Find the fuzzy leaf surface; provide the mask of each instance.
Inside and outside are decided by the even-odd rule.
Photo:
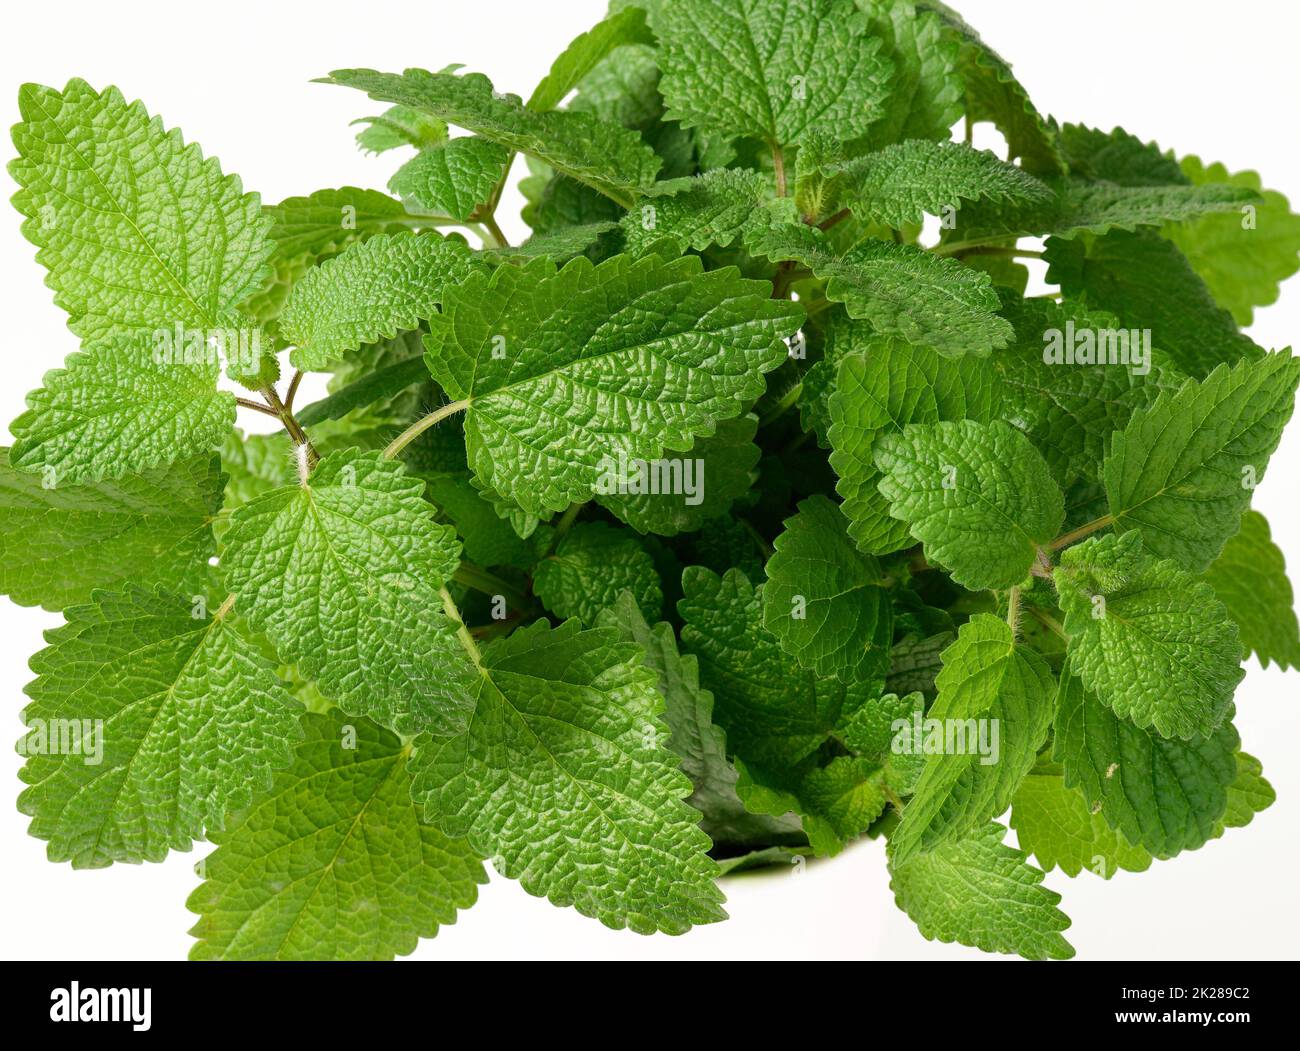
[[[324,457],[305,484],[278,488],[234,510],[224,541],[223,570],[243,616],[269,636],[284,661],[297,663],[303,674],[317,680],[323,692],[354,714],[366,715],[400,733],[453,729],[464,722],[473,670],[455,637],[456,625],[444,611],[438,590],[459,565],[460,546],[451,527],[435,524],[422,496],[423,484],[395,462],[353,450]]]
[[[618,255],[597,266],[579,257],[558,270],[546,260],[475,275],[446,293],[444,311],[431,321],[427,356],[433,376],[453,399],[468,400],[464,427],[469,460],[480,481],[535,515],[591,498],[612,467],[635,460],[656,461],[666,449],[685,451],[722,421],[733,418],[764,391],[763,375],[788,357],[784,339],[797,329],[804,313],[797,305],[772,301],[765,283],[742,279],[733,268],[705,272],[694,256],[665,263],[653,255],[640,260]]]
[[[414,951],[419,937],[430,937],[476,901],[479,884],[487,882],[482,863],[462,839],[451,839],[423,820],[410,795],[409,751],[396,736],[363,718],[353,722],[336,712],[304,716],[305,738],[295,747],[292,766],[278,774],[269,792],[212,838],[218,848],[203,861],[204,882],[192,893],[186,906],[201,917],[190,933],[199,939],[189,954],[194,960],[385,960]]]
[[[130,587],[124,592],[98,591],[90,604],[68,608],[64,625],[46,632],[47,647],[31,659],[37,677],[25,689],[31,701],[24,712],[29,728],[19,810],[33,818],[30,833],[49,842],[48,853],[52,861],[71,861],[75,868],[101,867],[114,862],[160,861],[170,849],[185,850],[208,829],[221,829],[227,813],[246,805],[254,792],[268,788],[273,770],[289,763],[289,744],[297,735],[298,707],[275,677],[274,667],[236,630],[228,613],[219,617],[197,616],[189,598]],[[83,731],[80,752],[37,745],[33,733],[56,725],[59,720],[81,727],[100,721],[98,762],[88,762],[88,740]]]
[[[1140,536],[1132,533],[1091,538],[1064,552],[1054,573],[1074,672],[1120,717],[1130,719],[1140,728],[1154,727],[1161,735],[1186,739],[1212,734],[1224,719],[1234,691],[1244,673],[1239,664],[1242,652],[1238,628],[1210,587],[1169,561],[1158,559],[1144,551]]]
[[[1039,547],[1056,537],[1064,517],[1063,496],[1041,455],[1021,432],[1000,421],[985,423],[963,421],[908,425],[899,433],[882,436],[874,448],[880,491],[890,502],[890,514],[908,523],[913,536],[923,542],[927,557],[947,567],[956,581],[971,590],[1004,589],[1020,583],[1027,578]]]
[[[504,875],[519,879],[526,890],[617,929],[627,927],[639,933],[682,933],[692,925],[725,919],[715,863],[707,856],[710,840],[698,826],[699,815],[684,802],[692,783],[679,769],[677,756],[660,743],[667,735],[655,674],[642,663],[640,650],[611,629],[582,630],[575,620],[555,628],[539,620],[484,650],[474,691],[474,713],[464,733],[442,739],[418,737],[413,762],[415,799],[425,804],[427,816],[449,835],[464,836],[479,856],[493,856]]]

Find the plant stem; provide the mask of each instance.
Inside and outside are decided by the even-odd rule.
[[[385,458],[392,459],[423,432],[448,417],[466,409],[470,405],[469,398],[447,404],[421,418],[405,430],[384,449]]]
[[[1052,563],[1049,551],[1036,544],[1035,553],[1035,560],[1031,568],[1031,574],[1042,579],[1052,579]]]
[[[797,436],[787,443],[780,453],[783,458],[795,452],[805,444],[808,439],[812,436],[813,432],[801,430]]]
[[[493,214],[488,214],[479,219],[483,226],[490,237],[495,243],[489,246],[499,249],[510,247],[510,243],[498,225]]]
[[[787,196],[787,185],[783,151],[779,145],[774,145],[772,149],[776,181],[776,190],[778,198]]]
[[[970,247],[955,253],[960,257],[975,255],[1001,256],[1011,258],[1042,258],[1044,253],[1040,251],[1010,247],[987,245]]]
[[[565,535],[569,532],[585,504],[581,502],[573,502],[565,511],[557,524],[546,552],[546,557],[552,555]]]
[[[480,673],[484,671],[481,661],[481,654],[471,634],[464,624],[459,611],[452,597],[445,586],[439,589],[444,610],[447,614],[457,625],[457,637],[473,663]]]
[[[1029,612],[1045,627],[1061,638],[1068,641],[1068,637],[1064,631],[1063,627],[1057,620],[1046,613],[1034,607],[1029,607]]]
[[[1053,540],[1048,546],[1048,551],[1057,551],[1099,530],[1114,524],[1115,518],[1110,514],[1106,514],[1071,531]]]
[[[746,518],[741,517],[737,517],[736,520],[750,535],[762,551],[766,560],[770,559],[774,553],[773,547]]]
[[[1008,601],[1007,622],[1011,630],[1014,640],[1018,628],[1021,594],[1019,586],[1013,586],[1008,593]]]
[[[850,209],[844,208],[830,216],[817,225],[820,230],[825,231],[833,227],[845,219],[851,214]]]
[[[506,599],[508,605],[518,610],[527,610],[532,604],[528,596],[517,588],[493,574],[468,561],[462,561],[453,575],[454,581],[490,596],[499,595]]]
[[[300,369],[295,371],[291,379],[284,401],[284,406],[286,411],[292,412],[295,397],[301,382],[304,376],[304,372]]]
[[[279,420],[279,414],[268,406],[262,403],[246,398],[237,395],[235,399],[238,405],[264,414]]]
[[[287,406],[282,402],[272,386],[268,385],[261,388],[262,396],[280,419],[294,444],[306,448],[306,468],[310,471],[319,461],[319,456],[303,429]]]
[[[802,391],[802,382],[794,385],[780,400],[777,404],[760,418],[759,427],[764,427],[778,419],[797,403]]]
[[[929,563],[922,550],[917,550],[909,557],[907,565],[911,573],[916,573],[930,571],[936,568]]]

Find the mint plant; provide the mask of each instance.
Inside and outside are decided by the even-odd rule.
[[[472,71],[338,69],[323,80],[365,93],[358,145],[402,160],[385,192],[339,186],[267,206],[191,142],[113,88],[23,86],[12,166],[22,227],[81,346],[30,395],[0,465],[0,587],[17,602],[64,614],[31,664],[20,805],[53,861],[85,867],[156,860],[210,839],[193,896],[195,958],[384,958],[407,953],[474,903],[486,860],[534,894],[616,928],[676,934],[725,917],[719,877],[742,868],[793,868],[875,839],[898,901],[924,936],[1037,959],[1073,955],[1045,869],[1089,879],[1145,869],[1247,824],[1275,795],[1231,723],[1244,659],[1300,665],[1300,636],[1282,556],[1251,500],[1292,412],[1300,362],[1240,330],[1300,265],[1300,218],[1255,176],[1040,114],[1000,56],[938,0],[665,0],[624,4],[570,44],[526,102]],[[529,238],[508,243],[497,206],[520,154]],[[296,397],[304,372],[328,374],[329,396],[305,406]],[[283,431],[248,435],[235,427],[240,412],[271,416]],[[1002,133],[1004,157],[969,144],[982,122]],[[1043,260],[1050,293],[1027,296],[1027,259]]]

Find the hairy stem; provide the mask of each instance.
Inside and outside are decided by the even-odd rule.
[[[396,437],[384,450],[384,458],[393,459],[408,445],[424,432],[446,418],[468,408],[470,401],[467,399],[447,404],[421,418]]]
[[[1034,607],[1028,607],[1028,611],[1045,627],[1064,640],[1068,641],[1068,637],[1065,632],[1062,625],[1054,618],[1048,614]]]
[[[510,607],[520,610],[527,610],[533,604],[526,594],[506,581],[471,562],[462,561],[453,575],[454,581],[490,596],[501,595]]]
[[[1115,520],[1112,514],[1106,514],[1071,531],[1053,540],[1048,546],[1048,551],[1057,551],[1104,528],[1114,524]]]
[[[778,198],[787,196],[787,185],[783,151],[779,145],[774,145],[772,151],[776,181],[776,190]]]
[[[481,661],[481,654],[470,632],[465,625],[458,609],[452,597],[445,586],[439,589],[444,610],[447,614],[457,625],[457,636],[472,662],[480,672],[484,671]]]
[[[1013,586],[1008,593],[1008,599],[1007,622],[1011,630],[1014,639],[1018,631],[1021,601],[1021,591],[1019,586]]]
[[[768,411],[760,417],[759,428],[767,426],[782,416],[797,403],[802,391],[802,382],[796,384]]]
[[[306,459],[305,464],[308,471],[319,462],[320,457],[303,429],[287,406],[282,402],[273,387],[266,385],[260,391],[267,403],[279,418],[293,443],[304,448]]]
[[[262,413],[278,420],[280,418],[278,413],[267,405],[241,396],[236,396],[235,401],[241,406]]]

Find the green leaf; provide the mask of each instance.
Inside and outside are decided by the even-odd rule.
[[[654,563],[633,533],[602,522],[579,523],[565,535],[554,552],[537,566],[533,576],[534,591],[548,610],[563,619],[575,616],[587,626],[592,626],[601,611],[612,606],[624,588],[632,592],[639,606],[649,618],[658,618],[662,610],[663,592]]]
[[[1019,846],[1026,854],[1033,855],[1046,872],[1058,867],[1072,878],[1085,869],[1107,880],[1120,870],[1140,872],[1150,868],[1153,858],[1143,847],[1130,845],[1123,836],[1111,828],[1100,813],[1091,811],[1083,794],[1068,786],[1060,773],[1029,773],[1021,783],[1012,802],[1010,825],[1016,832]]]
[[[947,140],[953,125],[962,114],[963,83],[958,71],[959,45],[943,32],[942,24],[932,11],[917,11],[911,0],[872,0],[858,3],[868,19],[870,34],[882,41],[882,52],[894,65],[883,118],[869,129],[869,139],[878,146],[909,139]]]
[[[379,116],[361,118],[351,123],[367,125],[355,135],[358,145],[363,151],[378,154],[404,146],[412,146],[418,149],[428,148],[446,140],[448,131],[445,123],[429,117],[412,108],[398,105],[391,107]]]
[[[848,162],[832,170],[842,180],[841,201],[863,218],[897,229],[922,222],[926,214],[944,217],[946,210],[961,208],[961,201],[985,200],[1001,205],[1046,206],[1052,199],[1052,191],[1039,180],[985,150],[976,150],[963,143],[916,140],[902,142]]]
[[[463,544],[467,558],[479,566],[512,565],[522,569],[532,569],[537,557],[533,544],[519,537],[510,523],[499,517],[494,507],[473,485],[467,473],[424,475],[429,500],[454,523]]]
[[[763,589],[763,620],[764,626],[801,665],[825,676],[837,676],[847,682],[881,680],[887,668],[893,633],[893,612],[883,571],[876,559],[857,550],[847,533],[845,518],[835,504],[819,494],[800,502],[797,514],[785,520],[784,530],[774,542],[775,552],[767,563],[767,581]]]
[[[213,618],[189,599],[132,587],[123,592],[97,591],[92,603],[65,610],[66,624],[46,632],[47,647],[31,659],[36,678],[24,689],[32,701],[23,712],[28,731],[18,750],[29,757],[20,775],[27,787],[19,798],[19,811],[32,817],[30,833],[47,841],[50,861],[71,861],[75,868],[103,867],[113,862],[160,861],[170,849],[185,850],[208,829],[221,829],[227,812],[247,805],[252,794],[270,786],[271,771],[290,762],[288,745],[297,734],[297,706],[275,678],[273,666],[235,630],[224,606]]]
[[[394,174],[389,184],[390,189],[404,200],[409,200],[422,209],[460,220],[467,220],[490,198],[498,182],[504,175],[511,154],[504,146],[475,136],[463,136],[422,150]]]
[[[278,774],[270,791],[213,838],[218,847],[199,866],[205,881],[191,894],[186,906],[201,917],[190,932],[198,940],[189,953],[194,960],[383,960],[413,952],[420,937],[432,937],[477,900],[478,885],[487,881],[482,864],[463,840],[448,838],[422,819],[410,796],[409,750],[394,735],[363,719],[352,722],[335,713],[304,716],[305,739],[296,746],[292,767]]]
[[[1190,155],[1181,161],[1181,171],[1197,186],[1213,183],[1243,187],[1260,195],[1262,200],[1226,214],[1205,216],[1165,228],[1163,234],[1180,248],[1195,271],[1205,282],[1217,303],[1231,312],[1238,325],[1251,325],[1254,308],[1277,302],[1280,283],[1300,270],[1300,220],[1283,194],[1264,188],[1258,174],[1250,170],[1232,174],[1221,164],[1206,165],[1198,158]]]
[[[990,952],[1013,953],[1029,959],[1069,959],[1075,951],[1060,932],[1070,927],[1070,920],[1057,907],[1061,896],[1041,885],[1043,873],[1029,864],[1023,852],[1003,845],[1006,828],[991,822],[969,838],[947,843],[932,851],[891,867],[891,886],[898,906],[914,921],[925,938],[947,943],[956,942]]]
[[[617,628],[625,641],[636,643],[642,649],[644,665],[655,673],[664,702],[664,720],[670,731],[668,747],[681,758],[681,765],[695,787],[687,802],[702,815],[701,826],[717,846],[741,847],[765,844],[800,844],[804,840],[799,820],[792,815],[769,816],[749,813],[736,793],[737,771],[728,760],[725,734],[713,721],[714,697],[700,685],[697,657],[680,653],[672,627],[663,621],[650,627],[631,591],[625,591],[598,619],[598,626]]]
[[[1266,809],[1276,801],[1276,793],[1269,781],[1263,777],[1262,766],[1258,759],[1242,751],[1237,752],[1236,777],[1227,790],[1228,804],[1221,820],[1222,829],[1215,831],[1216,838],[1225,828],[1244,827],[1252,821],[1255,814]]]
[[[215,159],[205,158],[197,144],[185,144],[178,129],[168,130],[138,102],[128,103],[115,87],[98,92],[81,79],[72,79],[62,92],[35,84],[24,85],[18,94],[22,121],[11,132],[19,154],[8,169],[21,188],[12,200],[25,219],[22,233],[37,247],[57,304],[69,313],[71,331],[90,342],[143,329],[208,328],[226,325],[231,310],[259,287],[269,273],[266,262],[273,249],[257,195],[243,193],[238,177],[223,175]]]
[[[1133,233],[1118,231],[1093,240],[1049,238],[1043,255],[1049,266],[1047,283],[1059,285],[1066,296],[1093,308],[1109,311],[1120,318],[1127,329],[1150,329],[1153,344],[1171,355],[1177,367],[1186,374],[1202,378],[1220,364],[1234,364],[1241,359],[1258,360],[1264,353],[1253,341],[1239,332],[1230,314],[1215,303],[1207,287],[1177,247],[1151,231]]]
[[[811,847],[818,856],[832,856],[839,853],[849,841],[861,835],[882,814],[888,802],[882,786],[883,772],[875,762],[847,756],[837,756],[824,766],[801,765],[792,771],[764,772],[739,762],[740,778],[737,789],[747,808],[761,814],[779,816],[792,811],[800,815]]]
[[[620,223],[627,251],[642,255],[668,241],[679,255],[689,249],[701,251],[715,245],[725,248],[743,236],[746,240],[768,229],[781,219],[795,219],[790,202],[774,198],[767,178],[760,172],[736,169],[718,169],[693,178],[672,180],[656,184],[642,200],[638,207],[623,217]]]
[[[233,511],[221,565],[242,613],[256,629],[266,632],[284,661],[296,663],[305,676],[317,680],[323,692],[353,714],[366,715],[402,734],[457,728],[466,712],[472,672],[455,636],[457,625],[444,611],[438,590],[458,566],[460,546],[451,527],[434,524],[422,495],[423,484],[377,453],[358,454],[354,450],[324,457],[304,484],[277,489]]]
[[[412,329],[434,314],[448,286],[464,282],[471,274],[484,269],[464,242],[431,234],[411,234],[377,235],[348,247],[341,254],[307,273],[293,288],[280,318],[280,333],[295,346],[290,358],[297,368],[321,371],[342,355],[365,344],[394,337],[399,331]]]
[[[1123,186],[1154,186],[1189,185],[1190,181],[1171,154],[1163,151],[1154,143],[1144,143],[1118,126],[1108,133],[1082,125],[1066,123],[1059,130],[1058,143],[1068,163],[1071,174],[1092,181],[1108,182]]]
[[[1103,234],[1113,230],[1129,231],[1213,213],[1236,212],[1242,205],[1258,200],[1253,191],[1244,188],[1214,184],[1202,186],[1177,185],[1125,186],[1074,178],[1045,180],[1053,192],[1045,198],[1000,200],[991,199],[968,208],[959,217],[958,243],[975,244],[1047,234],[1072,238],[1084,233]]]
[[[650,136],[678,126],[663,124],[664,105],[658,89],[660,77],[657,48],[648,43],[620,45],[594,65],[577,84],[577,92],[567,108],[589,113]],[[662,177],[671,177],[679,173],[660,172]],[[678,132],[690,142],[690,134]],[[694,168],[694,148],[692,144],[692,164]]]
[[[604,220],[563,227],[536,234],[517,245],[486,250],[482,255],[491,262],[512,262],[521,263],[545,256],[556,263],[562,264],[579,255],[587,254],[589,249],[597,249],[602,237],[619,228],[619,224],[611,220]]]
[[[211,525],[221,505],[223,480],[218,459],[209,455],[117,481],[47,489],[38,477],[10,468],[7,449],[0,448],[0,591],[22,606],[40,605],[51,611],[89,601],[94,590],[120,586],[126,579],[148,588],[158,583],[186,597],[204,589],[208,559],[215,551]]]
[[[1294,408],[1295,391],[1300,379],[1300,360],[1283,351],[1266,356],[1262,361],[1242,361],[1232,368],[1222,365],[1202,381],[1189,381],[1176,392],[1162,394],[1149,409],[1135,413],[1126,427],[1115,435],[1102,469],[1111,514],[1121,530],[1140,530],[1147,549],[1198,573],[1206,569],[1236,530]]]
[[[897,336],[952,358],[968,354],[984,355],[1008,342],[1012,334],[1009,324],[996,314],[999,304],[989,276],[916,247],[869,238],[839,257],[831,252],[819,230],[800,224],[776,229],[755,239],[753,250],[774,260],[796,260],[826,282],[826,298],[844,303],[850,317],[867,320],[880,334]]]
[[[570,226],[614,222],[624,214],[625,207],[576,180],[559,173],[532,158],[526,158],[529,168],[539,173],[519,181],[519,188],[526,201],[521,214],[525,222],[537,233],[555,233]],[[655,183],[643,188],[649,192]]]
[[[692,789],[674,754],[660,743],[667,735],[655,674],[642,664],[640,651],[609,628],[582,631],[574,620],[555,628],[540,620],[489,646],[482,655],[472,718],[465,733],[442,740],[419,737],[413,762],[415,797],[442,831],[467,838],[475,853],[494,857],[499,871],[558,906],[570,906],[614,929],[627,927],[639,933],[682,933],[692,925],[724,919],[708,838],[698,826],[698,814],[682,801]]]
[[[677,606],[684,623],[681,633],[683,645],[699,659],[701,682],[715,697],[714,718],[727,735],[730,750],[747,762],[775,767],[792,766],[814,752],[831,734],[842,717],[878,695],[877,683],[843,683],[802,668],[763,626],[762,588],[754,589],[741,571],[733,569],[720,577],[698,565],[685,569],[682,579],[683,597]]]
[[[863,135],[884,113],[891,63],[881,55],[880,42],[868,34],[866,22],[848,0],[671,0],[662,6],[653,24],[660,41],[661,89],[667,105],[666,119],[731,135],[753,137],[773,146],[797,144],[811,132],[827,131],[847,140]]]
[[[1142,345],[1141,334],[1121,329],[1118,321],[1109,315],[1090,312],[1071,302],[1058,303],[1005,294],[1003,313],[1017,330],[1013,344],[993,359],[1005,393],[1016,405],[1013,422],[1041,452],[1059,483],[1066,487],[1080,478],[1100,481],[1101,467],[1112,434],[1126,425],[1135,411],[1148,408],[1162,391],[1175,391],[1184,379],[1158,350]]]
[[[563,510],[572,502],[589,500],[612,470],[635,459],[654,461],[667,449],[689,450],[696,436],[711,435],[717,422],[738,416],[764,389],[763,375],[788,357],[783,339],[795,332],[803,316],[802,307],[769,299],[766,283],[741,279],[732,268],[704,272],[697,257],[664,262],[653,256],[638,261],[619,255],[597,266],[580,257],[559,270],[545,260],[475,275],[447,292],[443,313],[432,319],[427,343],[430,372],[452,398],[468,401],[464,427],[470,462],[481,481],[533,514]]]
[[[1283,554],[1272,539],[1267,520],[1258,512],[1248,509],[1241,518],[1240,530],[1230,538],[1217,558],[1203,576],[1239,628],[1243,645],[1257,656],[1265,668],[1273,659],[1281,668],[1300,667],[1300,629],[1294,608],[1294,592],[1287,576]]]
[[[987,360],[965,357],[947,363],[938,353],[894,338],[868,334],[861,345],[863,352],[846,355],[840,363],[835,393],[829,398],[831,464],[839,477],[837,487],[849,525],[848,531],[862,551],[883,555],[910,545],[911,537],[907,525],[889,516],[889,501],[877,490],[880,474],[873,455],[877,441],[883,434],[900,433],[907,424],[969,419],[985,422],[996,416],[999,397],[996,376]]]
[[[901,697],[893,693],[886,694],[875,701],[862,706],[837,728],[837,735],[848,748],[862,757],[882,761],[893,755],[905,754],[894,752],[894,743],[907,740],[906,736],[900,738],[900,733],[910,736],[913,719],[916,714],[924,715],[924,699],[920,693],[916,692]],[[900,719],[909,725],[895,729]]]
[[[609,479],[595,499],[605,508],[642,533],[673,536],[699,529],[706,521],[726,513],[734,502],[748,494],[755,479],[760,450],[754,441],[759,419],[751,412],[734,419],[720,421],[713,436],[698,439],[684,457],[629,462],[627,476]]]
[[[1147,555],[1137,534],[1096,536],[1065,551],[1054,573],[1073,670],[1119,717],[1131,719],[1139,728],[1154,727],[1162,736],[1187,738],[1210,735],[1223,721],[1243,672],[1239,665],[1242,650],[1237,628],[1209,586],[1169,561]]]
[[[222,503],[223,509],[230,509],[247,502],[271,489],[292,484],[296,477],[296,459],[291,442],[283,431],[271,434],[245,434],[237,428],[229,433],[220,450],[220,468],[227,478]]]
[[[217,449],[234,424],[236,405],[233,394],[216,389],[221,367],[209,346],[161,351],[153,339],[143,332],[124,341],[97,344],[67,357],[64,368],[46,373],[43,387],[27,395],[28,409],[9,426],[16,440],[10,454],[10,463],[23,471],[41,471],[56,486],[119,478]]]
[[[1056,537],[1064,517],[1063,496],[1039,453],[1021,432],[1000,421],[986,423],[963,421],[907,425],[899,433],[883,435],[875,444],[875,462],[881,473],[879,490],[890,502],[890,514],[908,523],[913,536],[924,543],[927,559],[947,567],[956,581],[971,590],[1011,587],[1027,579],[1040,547]]]
[[[594,68],[615,49],[623,45],[652,43],[654,38],[646,26],[645,11],[634,6],[610,15],[590,29],[576,37],[554,61],[548,73],[537,86],[528,100],[527,108],[538,112],[554,110]]]
[[[308,266],[350,244],[380,233],[397,233],[417,223],[400,202],[380,192],[347,186],[337,189],[323,189],[306,196],[288,198],[278,204],[265,206],[264,211],[272,220],[270,234],[275,243],[276,258],[293,260],[306,257]]]
[[[415,385],[428,381],[428,371],[421,355],[417,355],[363,374],[358,379],[320,400],[294,411],[298,422],[304,426],[310,426],[327,421],[341,419],[354,410],[385,401]]]
[[[1032,650],[1017,646],[1009,624],[989,614],[978,614],[962,626],[956,642],[943,652],[943,667],[937,678],[938,698],[921,727],[923,740],[909,733],[908,750],[926,753],[925,767],[889,845],[895,866],[901,865],[914,855],[928,853],[969,834],[1006,809],[1046,738],[1052,721],[1054,680],[1045,660]]]
[[[432,73],[412,68],[399,75],[366,69],[336,70],[323,81],[365,91],[374,99],[407,105],[518,152],[528,154],[625,206],[630,206],[637,193],[653,182],[661,162],[638,134],[584,113],[570,112],[543,113],[525,107],[517,96],[495,94],[490,80],[481,74]]]
[[[965,86],[966,119],[972,124],[991,121],[1006,138],[1009,159],[1021,159],[1024,169],[1034,174],[1057,174],[1065,171],[1065,165],[1054,122],[1044,118],[1031,101],[1025,89],[1014,76],[1010,65],[982,41],[979,35],[941,0],[921,0],[917,10],[934,12],[944,24],[947,35],[961,44],[959,71]]]
[[[1210,838],[1228,803],[1228,788],[1236,778],[1238,734],[1227,718],[1212,735],[1184,741],[1167,739],[1117,716],[1090,691],[1078,676],[1066,673],[1061,676],[1054,727],[1053,758],[1064,765],[1065,784],[1082,792],[1091,813],[1099,813],[1130,842],[1163,859],[1200,846]]]

